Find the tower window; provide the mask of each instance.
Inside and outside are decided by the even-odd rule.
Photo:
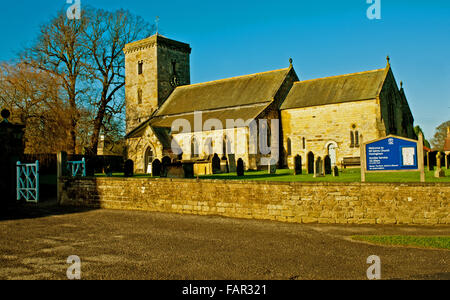
[[[142,91],[140,88],[138,91],[138,104],[142,104]]]
[[[138,75],[144,74],[143,73],[143,61],[139,61],[138,64]]]
[[[306,149],[306,139],[304,136],[302,139],[303,149]]]

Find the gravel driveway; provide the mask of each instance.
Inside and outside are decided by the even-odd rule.
[[[381,257],[381,279],[450,279],[450,251],[398,247],[378,246],[350,241],[348,236],[360,234],[450,235],[450,227],[366,226],[345,226],[288,224],[276,222],[144,212],[140,211],[86,210],[50,206],[35,208],[29,207],[13,213],[14,217],[3,218],[0,222],[0,279],[67,279],[68,257],[74,254],[80,258],[82,279],[229,279],[366,279],[367,258],[373,254]]]

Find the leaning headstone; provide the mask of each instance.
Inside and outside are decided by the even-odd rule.
[[[436,163],[437,165],[434,176],[437,178],[441,178],[445,177],[445,172],[442,168],[441,162],[442,156],[443,156],[441,152],[438,152],[436,156]]]
[[[237,176],[241,177],[244,176],[244,163],[242,159],[243,158],[239,158],[237,162]]]
[[[275,174],[276,172],[276,160],[272,159],[271,159],[268,166],[268,173],[271,174]]]
[[[134,168],[134,162],[132,160],[128,159],[129,160],[125,161],[124,168],[124,176],[127,177],[131,177],[133,176]]]
[[[300,155],[298,155],[294,157],[294,174],[297,175],[301,175],[302,173],[302,159]]]
[[[339,175],[339,170],[337,166],[334,166],[333,169],[333,175],[334,177],[338,177]]]
[[[161,162],[157,159],[155,159],[152,163],[152,176],[157,177],[161,176]]]

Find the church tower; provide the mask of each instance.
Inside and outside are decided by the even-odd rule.
[[[169,39],[158,34],[156,34],[148,38],[135,42],[126,45],[124,50],[125,56],[125,73],[126,77],[125,81],[126,115],[126,132],[128,133],[150,117],[165,101],[178,85],[190,85],[190,58],[191,48],[188,44]]]

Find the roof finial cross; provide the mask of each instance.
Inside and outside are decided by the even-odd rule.
[[[158,34],[159,28],[159,16],[156,16],[155,20],[156,30],[156,34]]]

